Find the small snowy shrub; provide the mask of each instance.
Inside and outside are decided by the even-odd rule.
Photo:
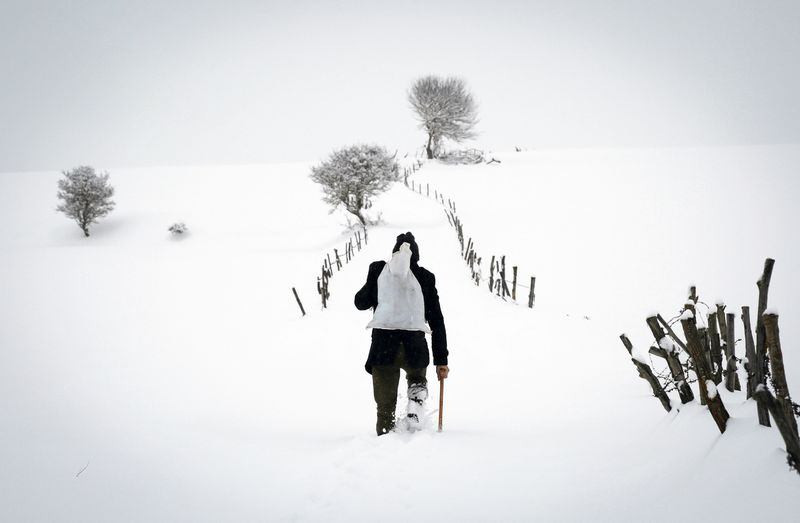
[[[478,164],[485,161],[485,157],[482,151],[475,149],[469,149],[467,150],[457,150],[445,152],[440,155],[438,159],[444,163],[454,165],[463,165]]]
[[[179,236],[183,234],[188,230],[186,226],[183,222],[177,222],[173,224],[168,228],[170,233],[174,236]]]
[[[358,218],[362,225],[366,225],[367,221],[362,210],[371,206],[370,198],[387,190],[392,183],[399,180],[399,169],[394,156],[390,157],[384,148],[376,145],[355,145],[334,151],[327,160],[312,168],[311,179],[321,185],[324,195],[322,200],[332,206],[332,212],[340,205]]]
[[[89,226],[100,218],[105,216],[114,209],[115,204],[112,198],[115,190],[108,183],[109,173],[97,174],[92,166],[80,166],[69,171],[62,171],[64,178],[58,181],[58,198],[63,201],[56,209],[75,221],[84,233],[85,237],[89,237]]]

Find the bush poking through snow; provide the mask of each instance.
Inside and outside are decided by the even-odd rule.
[[[449,151],[440,154],[438,158],[441,162],[452,165],[462,165],[479,164],[485,162],[485,157],[483,152],[473,148],[474,149]]]
[[[332,206],[332,213],[340,204],[349,212],[355,215],[364,226],[368,224],[362,210],[371,207],[370,198],[387,190],[392,183],[399,180],[399,169],[394,156],[390,157],[385,149],[379,146],[362,144],[346,147],[333,152],[327,160],[312,168],[311,179],[321,185],[324,195],[322,200]]]
[[[187,232],[188,230],[186,226],[183,222],[176,222],[169,227],[168,230],[174,236],[180,236]]]
[[[89,166],[80,166],[68,171],[61,171],[64,177],[58,181],[58,198],[63,201],[56,209],[75,221],[84,233],[85,237],[89,237],[89,226],[94,223],[100,218],[105,216],[114,209],[115,204],[112,198],[115,189],[108,184],[109,174],[105,172],[101,174],[96,173],[94,168]]]
[[[463,79],[453,77],[443,78],[431,75],[417,79],[412,86],[408,94],[408,99],[419,121],[419,127],[427,132],[428,136],[426,151],[428,159],[436,158],[444,138],[459,142],[472,138],[476,135],[473,130],[477,122],[477,107],[472,95],[468,90]]]

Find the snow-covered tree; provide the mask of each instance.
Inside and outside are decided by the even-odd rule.
[[[75,220],[86,236],[89,237],[89,226],[100,218],[105,216],[114,209],[115,203],[111,199],[114,193],[114,188],[108,184],[109,175],[106,171],[101,174],[96,173],[94,168],[89,166],[80,166],[69,171],[62,171],[64,177],[58,181],[58,198],[63,202],[57,207],[57,211],[63,212],[68,217]]]
[[[435,158],[443,139],[447,138],[456,142],[460,142],[475,137],[473,129],[477,122],[477,109],[476,104],[464,81],[459,78],[453,77],[443,78],[431,75],[417,79],[412,86],[408,94],[408,99],[420,123],[420,128],[426,131],[428,135],[426,150],[428,159]]]
[[[394,157],[389,155],[383,147],[361,144],[342,148],[333,152],[330,157],[319,165],[312,167],[311,179],[320,184],[324,194],[323,201],[332,206],[332,211],[341,205],[349,212],[357,216],[362,225],[366,225],[366,219],[361,210],[368,206],[370,198],[388,189],[391,184],[399,179],[399,169]]]

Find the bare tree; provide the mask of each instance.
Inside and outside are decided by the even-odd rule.
[[[388,189],[391,184],[399,179],[399,169],[394,156],[390,157],[384,148],[376,145],[354,145],[334,151],[327,160],[312,168],[311,179],[322,185],[324,195],[323,200],[332,206],[332,211],[342,204],[347,211],[357,216],[362,225],[367,225],[362,210],[369,205],[370,198]]]
[[[109,174],[105,172],[101,174],[96,173],[94,168],[89,166],[80,166],[69,171],[62,171],[64,177],[58,181],[58,198],[63,201],[56,209],[76,221],[86,237],[89,237],[89,226],[100,218],[105,216],[114,209],[115,203],[111,199],[114,193],[113,187],[108,184]]]
[[[459,142],[472,138],[476,135],[473,129],[477,122],[477,109],[476,104],[464,81],[460,78],[452,77],[445,78],[429,75],[416,80],[408,93],[408,99],[420,123],[420,128],[425,130],[428,135],[426,150],[428,159],[433,159],[436,155],[444,138]]]

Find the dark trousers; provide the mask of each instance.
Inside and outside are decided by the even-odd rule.
[[[372,371],[374,397],[377,407],[377,416],[376,431],[379,436],[392,430],[395,425],[395,413],[400,373],[401,368],[406,374],[409,402],[414,401],[421,405],[427,397],[427,390],[426,367],[418,368],[411,368],[407,366],[404,347],[401,345],[393,364],[389,365],[373,366]]]

